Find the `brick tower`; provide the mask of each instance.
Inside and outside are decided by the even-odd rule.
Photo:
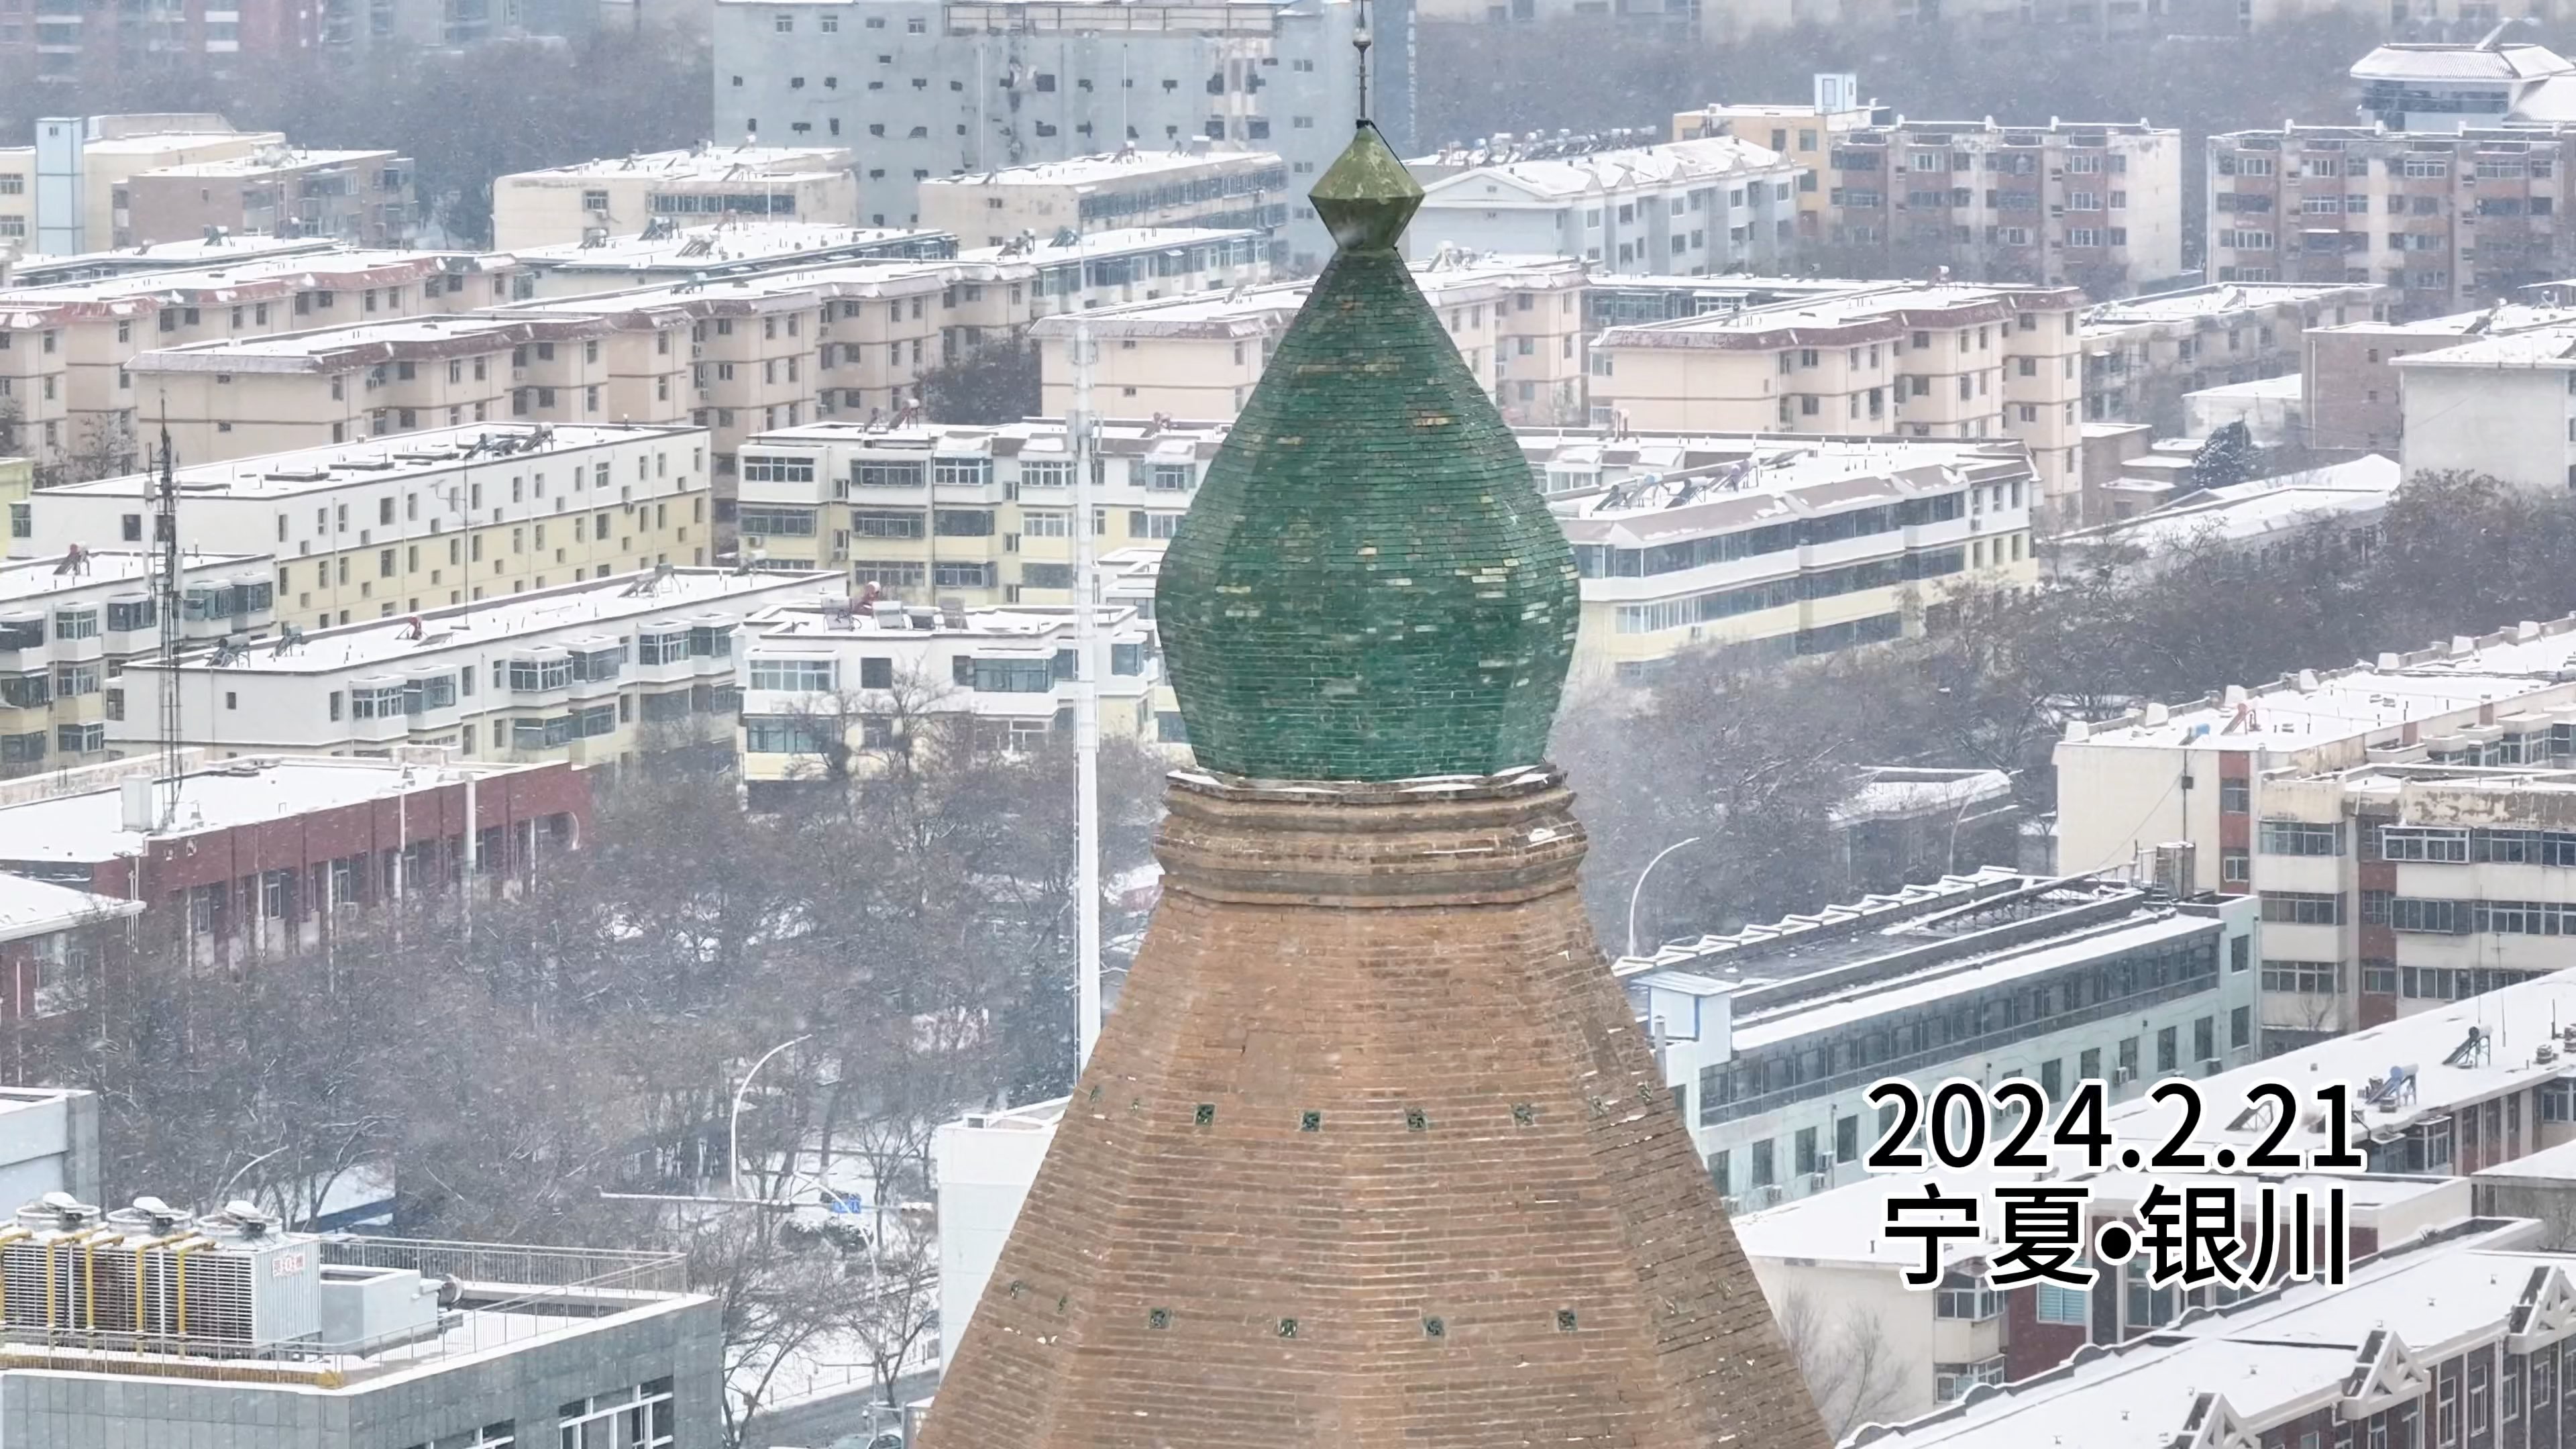
[[[1162,570],[1157,610],[1199,769],[1175,775],[1160,839],[1164,900],[923,1429],[922,1449],[1466,1449],[1525,1444],[1822,1449],[1827,1440],[1630,1009],[1593,942],[1576,887],[1585,838],[1544,752],[1578,617],[1572,558],[1511,437],[1414,286],[1394,246],[1422,193],[1366,122],[1312,196],[1339,246],[1219,455]]]

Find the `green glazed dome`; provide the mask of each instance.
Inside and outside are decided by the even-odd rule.
[[[1579,605],[1572,551],[1541,498],[1515,438],[1462,360],[1394,246],[1423,192],[1366,122],[1310,196],[1338,246],[1211,465],[1160,570],[1156,609],[1173,685],[1197,763],[1210,771],[1262,779],[1386,781],[1436,775],[1486,775],[1541,762],[1576,638]]]

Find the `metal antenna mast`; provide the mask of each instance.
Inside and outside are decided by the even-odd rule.
[[[1087,320],[1077,320],[1074,341],[1074,399],[1065,427],[1073,461],[1072,590],[1077,668],[1074,691],[1077,833],[1079,1063],[1086,1063],[1099,1034],[1102,1016],[1100,836],[1098,766],[1099,735],[1098,690],[1101,677],[1097,633],[1096,541],[1093,523],[1094,422],[1091,407],[1094,338]]]
[[[182,722],[178,664],[181,644],[180,561],[173,448],[167,428],[165,403],[160,435],[159,463],[153,486],[154,536],[150,562],[152,590],[159,622],[160,668],[158,685],[160,765],[158,825],[165,830],[175,826],[183,783],[181,760]]]

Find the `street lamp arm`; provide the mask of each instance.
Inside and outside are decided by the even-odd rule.
[[[738,1132],[740,1115],[749,1089],[758,1072],[772,1059],[789,1048],[811,1039],[811,1034],[805,1034],[781,1043],[761,1055],[744,1075],[733,1095],[728,1126],[728,1155],[729,1183],[733,1196],[741,1196]]]
[[[1626,957],[1633,958],[1637,953],[1637,913],[1642,890],[1653,870],[1667,857],[1687,846],[1698,843],[1703,837],[1693,836],[1673,843],[1657,853],[1640,872],[1633,886],[1628,904]]]

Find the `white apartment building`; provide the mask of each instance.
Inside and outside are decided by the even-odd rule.
[[[1138,228],[1258,229],[1274,235],[1286,225],[1293,197],[1286,160],[1272,151],[1217,149],[1202,140],[1165,147],[1127,145],[1096,154],[927,179],[918,184],[919,226],[949,231],[965,245],[998,247],[1022,236],[1051,239],[1068,229],[1082,232]]]
[[[1574,547],[1583,601],[1574,677],[1585,684],[1649,680],[1683,649],[1714,645],[1763,661],[1826,653],[1945,628],[1942,591],[1957,583],[2027,585],[2038,578],[2030,534],[2040,492],[2026,453],[2011,444],[1876,438],[1795,439],[1721,434],[1576,434],[1523,432],[1523,451]]]
[[[1035,323],[1029,334],[1040,347],[1044,414],[1060,418],[1070,413],[1074,389],[1073,346],[1085,332],[1094,342],[1093,407],[1102,415],[1227,422],[1239,412],[1265,369],[1271,350],[1306,299],[1310,283],[1297,281],[1058,314]],[[1415,281],[1473,375],[1515,426],[1579,426],[1585,421],[1586,265],[1563,256],[1488,256],[1452,248],[1437,251],[1411,263]]]
[[[786,7],[755,0],[715,0],[712,18],[714,127],[719,134],[771,136],[795,145],[847,145],[861,153],[857,220],[876,227],[920,224],[920,183],[1137,147],[1161,151],[1194,138],[1279,154],[1287,163],[1289,261],[1319,267],[1332,247],[1303,196],[1348,141],[1352,117],[1368,113],[1401,153],[1412,140],[1412,7],[1408,0],[1383,0],[1365,9],[1353,0],[1251,0],[1214,8],[1173,3],[1069,6],[1014,0],[807,0]],[[1371,105],[1359,105],[1351,39],[1362,24],[1371,28]]]
[[[2540,495],[2559,495],[2576,486],[2576,357],[2576,321],[2564,321],[2499,335],[2484,335],[2446,347],[2392,356],[2389,363],[2399,378],[2400,456],[2408,472],[2458,470],[2487,474]]]
[[[83,552],[75,556],[0,562],[0,777],[92,763],[108,757],[110,721],[125,712],[124,670],[160,650],[159,602],[152,593],[149,555],[136,550]],[[275,622],[272,560],[265,555],[191,553],[181,558],[181,636],[192,645],[265,632]],[[137,712],[150,716],[158,696],[146,693]]]
[[[2576,893],[2559,875],[2549,813],[2562,785],[2545,771],[2498,777],[2521,782],[2521,796],[2451,783],[2425,765],[2566,766],[2576,755],[2576,618],[2466,638],[2329,673],[2314,672],[2173,707],[2155,703],[2107,722],[2072,722],[2057,748],[2059,868],[2078,871],[2122,867],[2153,853],[2193,888],[2261,898],[2265,1033],[2281,1040],[2371,1027],[2402,1015],[2406,964],[2469,974],[2438,977],[2434,999],[2487,988],[2549,965],[2552,947],[2508,939],[2556,931],[2559,901]],[[2428,875],[2390,858],[2385,827],[2412,852],[2416,826],[2440,826]],[[2400,871],[2428,906],[2395,910]]]
[[[273,606],[277,622],[314,630],[664,566],[704,566],[710,551],[706,433],[690,427],[496,425],[432,431],[392,444],[327,447],[176,469],[179,538],[188,549],[275,557]],[[70,548],[140,547],[148,537],[153,475],[140,474],[41,491],[29,500],[30,536],[11,541],[20,556],[57,557]]]
[[[1777,153],[1741,138],[1715,137],[1561,155],[1562,146],[1489,148],[1430,157],[1411,163],[1426,180],[1424,201],[1404,237],[1409,255],[1425,258],[1447,247],[1503,254],[1578,257],[1604,272],[1694,275],[1776,268],[1797,246],[1794,197],[1801,169]]]
[[[2470,1174],[2576,1140],[2576,1097],[2563,1079],[2562,1039],[2546,1023],[2576,1021],[2576,973],[2563,972],[2503,989],[2491,998],[2447,1005],[2196,1080],[2204,1111],[2181,1145],[2207,1154],[2226,1147],[2241,1160],[2262,1144],[2304,1155],[2322,1148],[2337,1129],[2365,1162],[2359,1174],[2305,1179],[2314,1194],[2330,1183],[2344,1189],[2348,1249],[2355,1259],[2471,1213]],[[1869,1318],[1910,1373],[1907,1395],[1885,1417],[1904,1419],[1982,1384],[2018,1381],[2057,1367],[2089,1345],[2119,1345],[2242,1295],[2220,1285],[2151,1287],[2141,1269],[2113,1268],[2115,1288],[2065,1292],[2028,1284],[1996,1291],[1983,1281],[1987,1262],[2005,1246],[1999,1214],[1990,1204],[1973,1237],[1944,1241],[1937,1252],[1949,1276],[1937,1292],[1907,1289],[1900,1274],[1923,1259],[1919,1245],[1886,1238],[1889,1197],[1923,1193],[1925,1174],[1876,1173],[1845,1186],[1736,1218],[1735,1231],[1774,1308],[1799,1297],[1829,1321]],[[2196,1182],[2253,1185],[2245,1173],[2223,1179],[2171,1172],[2094,1170],[2057,1148],[2055,1180],[2089,1186],[2088,1221],[2135,1220],[2141,1197],[2158,1184],[2177,1194]],[[2290,1083],[2306,1102],[2325,1084],[2346,1087],[2355,1120],[2337,1125],[2311,1111],[2278,1136],[2270,1113],[2251,1093],[2268,1081]],[[2120,1101],[2105,1116],[2114,1144],[2147,1152],[2177,1136],[2174,1109],[2147,1096]],[[1984,1197],[1999,1181],[2029,1183],[2030,1175],[1979,1168],[1932,1173],[1945,1194]],[[2301,1178],[2271,1176],[2283,1199],[2300,1189]],[[2266,952],[2273,926],[2255,928]]]
[[[2070,287],[1992,287],[1896,282],[1725,313],[1608,328],[1592,341],[1590,392],[1595,422],[1642,430],[2008,439],[2028,447],[2051,524],[2071,522],[2077,490],[2083,383],[2079,368],[2081,291]]]
[[[815,597],[766,607],[745,626],[742,650],[743,691],[738,755],[748,803],[757,806],[791,797],[798,789],[867,776],[898,751],[927,758],[960,748],[1014,751],[1032,748],[1052,735],[1070,739],[1077,663],[1071,606],[986,609],[908,603],[888,595],[863,603],[834,586]],[[1152,626],[1129,607],[1101,607],[1095,617],[1104,670],[1098,688],[1100,729],[1105,737],[1154,740],[1160,657]]]
[[[736,633],[748,617],[817,590],[813,579],[735,570],[669,568],[565,583],[481,605],[461,605],[193,652],[176,667],[184,743],[217,754],[384,755],[403,745],[443,746],[480,761],[596,764],[620,761],[641,750],[707,745],[729,749],[739,688]],[[124,688],[144,703],[109,724],[111,744],[130,753],[151,748],[159,736],[155,702],[166,667],[143,659],[126,669]]]
[[[1946,1078],[2030,1078],[2058,1101],[2077,1082],[2100,1078],[2124,1101],[2166,1075],[2207,1076],[2257,1059],[2253,903],[2211,897],[2181,901],[2106,878],[2040,879],[1994,867],[1724,935],[1674,942],[1615,966],[1641,1016],[1654,1023],[1665,1073],[1715,1183],[1744,1212],[1862,1180],[1862,1157],[1879,1136],[1879,1112],[1864,1096],[1876,1081],[1901,1075],[1929,1094]]]
[[[594,235],[603,238],[636,234],[658,219],[687,225],[733,217],[854,225],[861,221],[852,152],[843,145],[776,147],[748,143],[738,146],[696,148],[601,159],[501,176],[493,183],[493,243],[500,250],[577,244]]]

